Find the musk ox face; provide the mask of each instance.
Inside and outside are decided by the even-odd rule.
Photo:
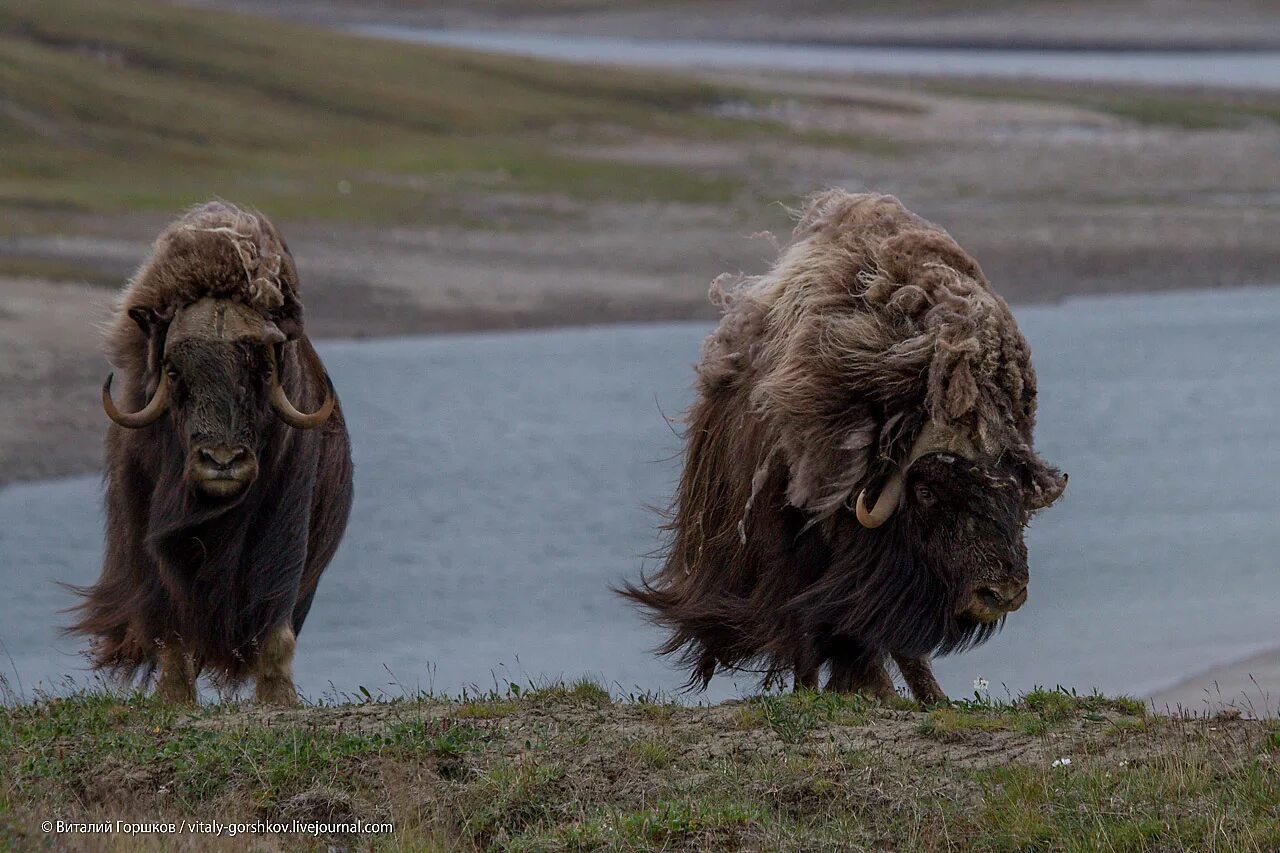
[[[964,623],[989,624],[1020,608],[1026,600],[1029,577],[1023,531],[1027,517],[1021,485],[1011,462],[985,467],[950,453],[933,453],[921,457],[907,470],[902,522],[909,528],[909,539],[917,550],[920,560],[951,592],[955,618]]]
[[[244,493],[257,479],[260,453],[276,418],[297,429],[311,429],[325,423],[335,406],[331,384],[327,398],[318,411],[307,415],[294,408],[286,395],[281,374],[286,362],[287,338],[273,322],[240,302],[207,298],[180,309],[168,317],[147,309],[130,312],[148,340],[148,359],[155,389],[143,410],[132,414],[119,413],[110,396],[111,376],[103,387],[103,405],[109,417],[118,425],[132,429],[146,428],[166,417],[183,448],[182,477],[195,494],[212,501],[232,501]]]
[[[245,339],[227,342],[196,339],[176,342],[169,347],[163,367],[167,380],[171,415],[186,452],[184,478],[193,490],[205,498],[217,500],[236,498],[252,484],[258,475],[258,453],[274,414],[268,402],[274,359],[265,342]]]

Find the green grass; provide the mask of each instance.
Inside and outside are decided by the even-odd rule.
[[[991,769],[974,774],[983,791],[983,808],[972,819],[992,850],[1055,849],[1203,849],[1216,843],[1222,849],[1274,849],[1280,842],[1280,781],[1270,763],[1252,759],[1226,771],[1210,758],[1177,756],[1102,770],[1076,770],[1068,768],[1046,771],[1018,765]]]
[[[826,723],[844,726],[863,724],[867,719],[867,710],[874,703],[860,695],[845,695],[834,693],[803,690],[792,694],[760,696],[754,699],[740,711],[737,722],[742,729],[767,725],[785,744],[801,744],[818,725]]]
[[[962,739],[966,734],[974,732],[1019,732],[1030,735],[1045,734],[1057,724],[1077,720],[1083,723],[1107,723],[1112,731],[1131,731],[1143,728],[1146,723],[1146,709],[1141,701],[1128,697],[1079,696],[1063,689],[1049,690],[1038,688],[1025,694],[1014,702],[1004,702],[983,698],[967,701],[954,701],[928,711],[921,721],[918,730],[921,734],[944,740]]]
[[[378,41],[261,19],[124,0],[0,0],[0,146],[0,206],[57,210],[171,210],[216,194],[266,208],[281,216],[398,221],[450,214],[450,201],[478,188],[516,192],[554,192],[589,198],[722,201],[738,189],[734,178],[668,166],[595,160],[567,153],[565,143],[626,138],[636,130],[679,138],[727,133],[737,123],[710,115],[722,94],[708,86],[664,75],[569,66]]]
[[[1171,719],[1148,714],[1136,700],[1037,690],[1009,703],[977,698],[921,710],[904,701],[886,708],[868,699],[810,692],[757,697],[742,703],[693,708],[642,700],[616,703],[594,682],[503,690],[465,701],[423,697],[275,712],[227,705],[182,712],[145,697],[86,694],[0,708],[0,845],[22,849],[47,842],[38,825],[44,815],[255,820],[298,816],[391,821],[393,836],[280,839],[287,850],[329,843],[383,849],[591,850],[884,848],[1018,850],[1155,849],[1273,849],[1280,841],[1280,739],[1273,723],[1225,719]]]
[[[6,731],[0,734],[0,753],[12,760],[3,777],[8,789],[20,795],[50,780],[89,779],[107,767],[137,767],[145,772],[163,768],[165,791],[183,806],[192,808],[218,798],[247,779],[251,781],[250,797],[259,806],[272,806],[316,784],[342,785],[356,766],[373,755],[403,759],[449,760],[472,748],[481,733],[465,722],[414,719],[394,724],[374,733],[345,732],[298,725],[255,727],[219,724],[224,709],[208,709],[193,719],[153,700],[136,697],[124,702],[105,696],[85,696],[70,700],[53,700],[5,712]]]
[[[56,281],[73,281],[111,289],[119,288],[120,276],[109,273],[97,266],[72,260],[17,254],[12,255],[0,255],[0,278],[35,278]]]
[[[989,100],[1038,102],[1060,104],[1114,116],[1148,126],[1165,126],[1188,130],[1209,130],[1239,127],[1258,122],[1280,123],[1280,99],[1268,93],[1243,92],[1226,94],[1215,92],[1202,93],[1146,87],[1115,85],[1085,87],[1030,81],[1004,83],[991,81],[929,80],[911,82],[911,88],[944,95]]]

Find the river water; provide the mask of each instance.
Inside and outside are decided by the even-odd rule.
[[[670,68],[700,68],[726,70],[763,70],[798,73],[865,74],[1048,79],[1064,81],[1134,83],[1161,85],[1280,89],[1280,51],[1181,51],[1065,50],[851,46],[699,40],[670,40],[459,29],[431,29],[391,24],[351,26],[351,31],[373,37],[570,62]]]
[[[663,504],[677,475],[678,440],[663,418],[685,408],[704,324],[662,324],[320,344],[349,416],[357,465],[357,501],[346,540],[324,579],[300,643],[296,674],[308,696],[429,689],[442,692],[591,674],[621,693],[675,689],[682,677],[647,652],[661,636],[609,590],[610,585],[637,576],[660,541],[650,506]],[[1145,695],[1215,663],[1235,660],[1278,644],[1274,605],[1280,595],[1280,435],[1280,288],[1084,299],[1016,310],[1033,347],[1041,381],[1040,450],[1072,475],[1067,495],[1029,531],[1031,600],[986,647],[939,663],[940,678],[952,694],[968,695],[977,675],[1017,692],[1042,684]],[[72,596],[54,582],[87,583],[97,575],[100,546],[100,487],[95,477],[12,485],[0,494],[0,667],[15,692],[86,682],[77,642],[57,635]],[[705,698],[724,699],[753,684],[718,678]]]

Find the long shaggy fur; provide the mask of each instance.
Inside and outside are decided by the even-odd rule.
[[[300,631],[321,575],[340,543],[352,501],[352,469],[346,425],[339,406],[322,428],[299,432],[273,420],[258,455],[259,478],[234,502],[210,505],[193,496],[183,479],[184,441],[167,416],[141,431],[109,426],[106,443],[106,549],[101,577],[93,587],[79,590],[78,621],[68,630],[93,637],[92,663],[126,678],[151,673],[165,644],[180,642],[217,681],[235,684],[250,672],[271,629],[287,622]],[[131,309],[149,309],[170,320],[177,309],[205,297],[233,298],[276,322],[289,338],[281,347],[280,378],[289,399],[305,411],[318,408],[328,393],[323,365],[303,331],[297,272],[286,245],[267,218],[221,202],[212,202],[187,213],[160,235],[149,258],[123,292],[117,312],[105,332],[105,348],[120,377],[119,394],[127,409],[139,410],[158,383],[164,328],[148,337],[130,317]]]
[[[1016,461],[1029,511],[1049,506],[1061,493],[1066,479],[1032,450],[1037,388],[1028,347],[1006,303],[993,291],[977,264],[946,232],[912,213],[893,197],[831,190],[813,197],[776,265],[765,276],[714,282],[711,295],[725,315],[704,344],[697,370],[696,399],[689,413],[683,474],[671,508],[671,546],[660,572],[624,593],[648,607],[671,634],[661,652],[679,654],[692,671],[691,683],[705,685],[718,667],[758,665],[771,677],[795,666],[823,628],[815,607],[861,607],[863,640],[891,651],[948,651],[985,638],[989,628],[960,637],[946,623],[949,590],[902,565],[883,577],[904,534],[901,523],[871,532],[857,526],[848,507],[864,487],[873,493],[903,458],[928,419],[963,435],[981,455]]]
[[[212,201],[191,209],[165,229],[154,243],[150,254],[122,292],[116,310],[104,333],[104,350],[114,366],[128,376],[140,376],[147,368],[148,340],[129,314],[136,309],[151,309],[163,316],[205,297],[235,299],[273,320],[290,339],[303,333],[303,310],[297,271],[288,247],[267,217],[222,201]]]

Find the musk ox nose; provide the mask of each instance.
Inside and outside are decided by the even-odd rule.
[[[976,591],[975,596],[984,609],[1005,613],[1016,611],[1024,604],[1028,596],[1028,582],[1024,580],[1015,580],[1003,584],[983,586]]]
[[[242,446],[236,447],[221,446],[201,447],[199,453],[201,461],[206,467],[221,471],[230,469],[238,462],[248,456],[248,450]]]
[[[201,446],[192,452],[188,473],[193,486],[198,491],[211,498],[229,498],[237,495],[256,479],[258,471],[257,461],[250,449],[242,445],[209,444]]]

